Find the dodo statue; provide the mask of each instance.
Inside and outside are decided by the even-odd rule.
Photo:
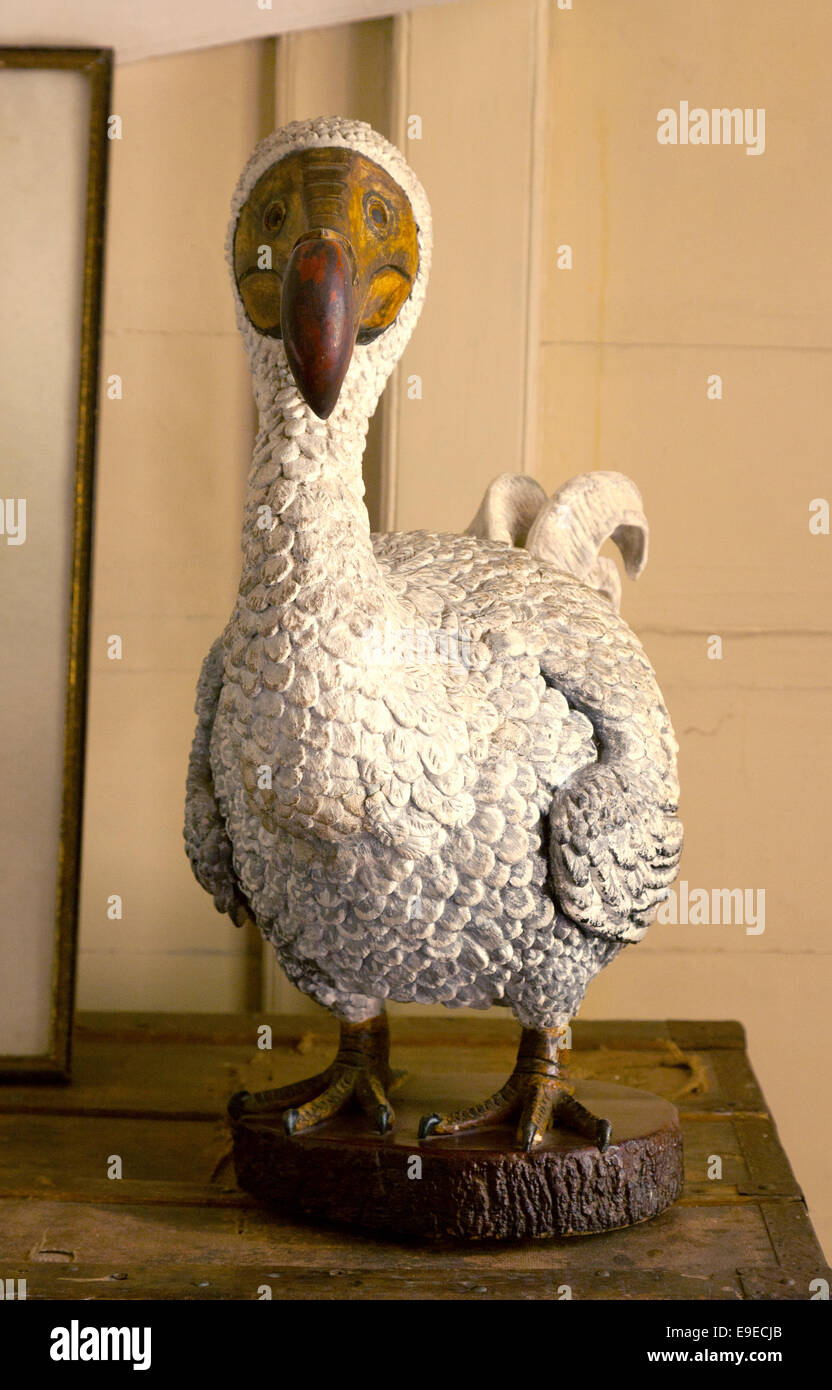
[[[618,570],[598,549],[611,535],[632,575],[645,563],[646,527],[638,491],[619,473],[593,473],[571,480],[550,500],[532,479],[504,474],[492,484],[467,535],[425,532],[372,535],[363,499],[362,456],[368,422],[415,326],[426,292],[433,240],[426,193],[398,151],[364,123],[335,118],[292,123],[258,144],[235,190],[227,247],[238,321],[250,366],[260,421],[245,496],[240,587],[228,624],[206,657],[197,685],[197,726],[188,769],[185,839],[194,873],[222,913],[256,922],[292,983],[340,1020],[340,1047],[325,1072],[285,1088],[231,1097],[233,1117],[283,1111],[287,1133],[298,1134],[356,1104],[381,1134],[394,1124],[386,1001],[511,1008],[522,1029],[515,1069],[499,1091],[458,1112],[424,1116],[421,1138],[514,1122],[518,1147],[533,1150],[552,1123],[606,1148],[611,1124],[579,1104],[559,1072],[559,1044],[594,975],[643,934],[675,877],[681,848],[675,738],[650,662],[618,613]]]

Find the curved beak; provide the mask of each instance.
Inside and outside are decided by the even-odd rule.
[[[340,233],[325,229],[317,229],[301,235],[292,250],[284,273],[281,297],[281,333],[292,374],[306,402],[319,418],[327,419],[336,404],[351,358],[358,328],[360,305],[355,304],[355,255],[348,239]]]

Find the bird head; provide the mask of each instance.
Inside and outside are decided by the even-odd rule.
[[[248,347],[267,359],[273,354],[285,361],[304,400],[318,417],[326,419],[335,408],[354,358],[364,354],[363,368],[381,375],[379,390],[409,337],[421,307],[430,256],[430,214],[423,190],[397,150],[365,124],[333,118],[311,122],[296,122],[260,143],[245,170],[235,197],[228,247],[240,323]]]

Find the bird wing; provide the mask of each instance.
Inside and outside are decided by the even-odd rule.
[[[239,886],[233,866],[233,849],[215,793],[209,753],[211,734],[223,681],[223,649],[221,637],[213,645],[203,663],[197,687],[196,705],[197,723],[190,754],[187,777],[184,834],[187,855],[196,878],[203,888],[212,895],[217,911],[230,914],[238,927],[253,919],[250,906]]]
[[[682,827],[678,817],[677,743],[653,670],[636,637],[612,611],[581,585],[567,585],[560,593],[556,622],[540,661],[545,681],[562,692],[570,705],[590,719],[598,751],[598,759],[573,774],[553,795],[549,816],[550,833],[549,858],[555,892],[560,908],[587,931],[616,940],[639,941],[675,879],[682,847]]]
[[[676,875],[682,844],[682,828],[678,818],[677,744],[654,672],[640,643],[603,594],[527,550],[484,538],[428,533],[400,533],[373,539],[378,559],[408,601],[437,609],[439,626],[446,607],[452,609],[460,632],[470,632],[473,652],[481,640],[499,660],[514,661],[514,654],[533,650],[543,680],[590,722],[592,734],[587,763],[543,795],[548,802],[550,872],[557,907],[588,932],[619,941],[639,941]],[[549,789],[559,774],[552,768]]]
[[[524,475],[502,474],[491,483],[467,534],[516,546],[598,593],[606,602],[600,606],[580,587],[564,585],[552,610],[558,617],[540,662],[544,679],[591,721],[599,758],[576,773],[555,792],[550,809],[549,863],[560,908],[588,931],[627,942],[640,939],[676,876],[682,845],[682,828],[677,816],[676,740],[652,668],[637,640],[617,618],[622,586],[616,565],[599,551],[607,538],[620,550],[628,576],[637,579],[647,560],[648,526],[639,490],[621,473],[600,471],[571,478],[548,500],[539,484]]]

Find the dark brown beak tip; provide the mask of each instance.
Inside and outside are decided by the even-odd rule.
[[[336,235],[305,238],[296,244],[289,258],[283,280],[281,300],[281,330],[290,370],[304,398],[318,418],[327,419],[334,408],[350,363],[356,335],[355,312],[351,259],[348,246]]]

